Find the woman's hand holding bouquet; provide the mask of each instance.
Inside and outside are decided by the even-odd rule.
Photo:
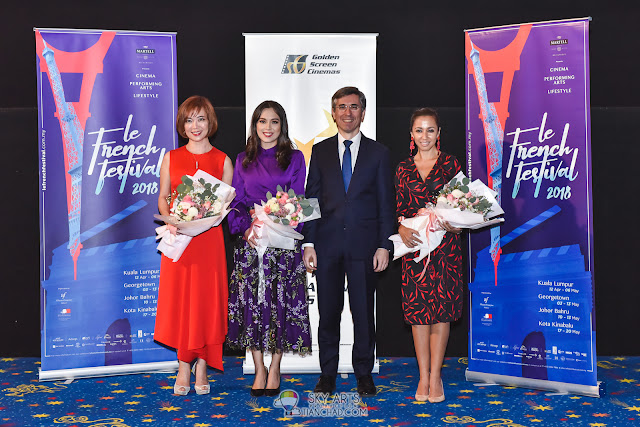
[[[300,223],[320,218],[320,211],[317,199],[307,199],[302,195],[296,195],[292,188],[285,192],[278,184],[275,197],[269,191],[266,195],[267,202],[254,206],[253,222],[249,233],[245,236],[250,245],[253,240],[258,255],[259,271],[259,285],[258,294],[260,303],[264,300],[265,283],[262,264],[267,247],[286,249],[291,250],[295,249],[295,240],[301,240],[304,236],[295,230]]]
[[[182,183],[178,185],[170,198],[170,216],[154,215],[155,218],[164,221],[166,225],[156,228],[157,235],[156,239],[162,239],[157,248],[176,263],[186,248],[192,237],[196,236],[221,223],[224,218],[229,211],[229,205],[235,197],[235,188],[221,181],[200,169],[193,176],[185,175],[181,178]],[[177,228],[177,232],[172,232],[173,227]]]
[[[460,171],[451,181],[444,186],[437,198],[435,206],[431,203],[418,211],[415,217],[401,219],[401,233],[393,235],[389,238],[394,244],[394,260],[399,258],[409,253],[421,251],[414,259],[417,263],[431,253],[442,241],[447,229],[462,228],[477,229],[504,221],[504,218],[495,218],[504,213],[496,201],[496,193],[478,180],[472,182]]]

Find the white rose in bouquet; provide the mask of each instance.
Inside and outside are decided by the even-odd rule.
[[[217,200],[213,202],[212,207],[214,212],[220,212],[222,209],[222,203],[218,200]]]
[[[462,192],[462,191],[458,189],[454,189],[451,193],[456,199],[460,199],[461,198],[466,194]]]
[[[295,210],[296,209],[294,205],[291,203],[286,203],[284,206],[285,209],[287,210],[288,214],[292,214]]]
[[[277,212],[279,209],[279,205],[277,201],[274,200],[276,199],[273,199],[266,205],[270,207],[269,208],[271,212]]]
[[[187,215],[193,218],[194,217],[198,215],[198,210],[197,208],[192,206],[193,207],[189,207],[188,210]]]

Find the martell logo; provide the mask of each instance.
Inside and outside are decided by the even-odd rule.
[[[306,68],[306,60],[309,55],[287,55],[282,69],[282,74],[300,74],[304,72]]]
[[[136,53],[138,54],[142,54],[146,55],[151,54],[155,54],[155,49],[147,48],[144,48],[140,49],[136,49]]]
[[[554,46],[557,45],[563,45],[568,44],[568,39],[559,39],[557,40],[552,40],[550,41],[550,45]]]

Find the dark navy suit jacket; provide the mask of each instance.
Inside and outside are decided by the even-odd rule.
[[[393,179],[390,163],[389,150],[381,144],[362,135],[359,149],[348,192],[345,193],[337,145],[337,135],[313,145],[305,194],[307,198],[318,198],[322,218],[304,223],[304,243],[313,243],[319,258],[328,255],[342,253],[354,259],[371,259],[377,248],[392,249],[392,244],[387,238],[394,233],[394,222],[395,202],[393,194]]]

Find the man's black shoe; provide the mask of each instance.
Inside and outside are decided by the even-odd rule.
[[[332,376],[328,375],[321,375],[319,378],[317,383],[314,389],[314,393],[325,393],[330,394],[334,392],[336,387],[336,378]]]
[[[375,386],[371,375],[366,375],[361,377],[357,381],[357,391],[360,396],[364,397],[368,397],[375,396],[377,392],[377,390]]]

